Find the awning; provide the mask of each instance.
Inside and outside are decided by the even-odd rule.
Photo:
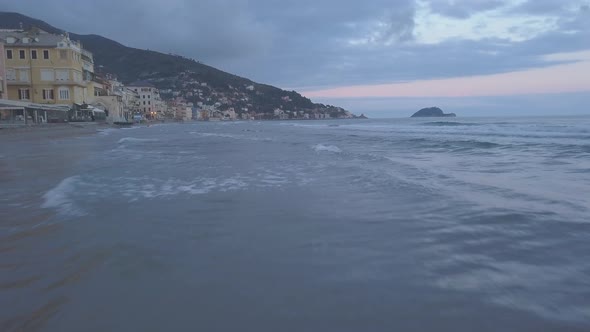
[[[42,110],[49,110],[62,111],[66,112],[69,111],[70,107],[69,105],[61,104],[40,104],[32,103],[24,101],[18,101],[12,100],[0,99],[0,107],[6,108],[22,108]]]

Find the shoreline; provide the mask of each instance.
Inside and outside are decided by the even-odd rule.
[[[79,137],[98,133],[101,129],[116,128],[118,127],[104,123],[92,123],[94,122],[84,123],[80,123],[46,124],[29,126],[7,127],[0,127],[0,140],[5,143],[8,142],[17,142],[29,140],[52,140]]]

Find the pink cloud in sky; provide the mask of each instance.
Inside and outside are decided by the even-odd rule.
[[[513,95],[582,92],[590,92],[590,51],[548,55],[545,60],[571,60],[577,62],[499,74],[415,81],[411,82],[373,85],[362,85],[341,87],[329,89],[306,91],[302,93],[307,97],[314,98],[355,98],[378,97],[466,97],[489,96],[508,96]]]

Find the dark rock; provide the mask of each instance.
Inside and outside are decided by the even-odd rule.
[[[412,117],[456,117],[456,113],[444,113],[440,108],[436,107],[432,107],[428,108],[424,108],[420,110],[411,116]]]

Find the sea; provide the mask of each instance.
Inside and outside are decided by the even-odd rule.
[[[368,120],[206,122],[103,129],[97,134],[73,138],[29,140],[0,145],[0,331],[477,331],[590,331],[590,116],[571,117],[374,119]]]

